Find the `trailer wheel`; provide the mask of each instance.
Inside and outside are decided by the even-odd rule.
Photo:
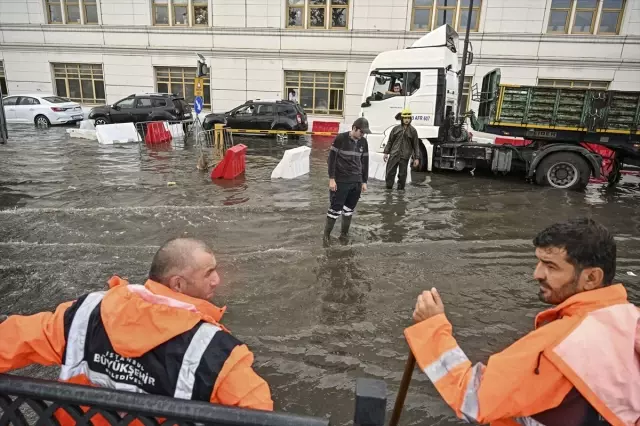
[[[570,152],[559,152],[550,155],[542,160],[536,171],[536,182],[541,185],[548,185],[559,189],[580,190],[585,188],[589,182],[591,171],[590,167],[584,158],[578,154]]]

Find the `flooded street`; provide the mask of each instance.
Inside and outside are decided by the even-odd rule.
[[[255,352],[257,370],[270,383],[277,410],[320,416],[331,415],[335,425],[351,424],[355,383],[357,377],[381,378],[387,383],[389,416],[408,354],[402,331],[409,324],[418,292],[435,285],[441,293],[458,341],[472,361],[483,361],[532,329],[535,314],[546,307],[537,300],[537,284],[531,279],[535,262],[531,240],[540,229],[556,221],[587,214],[610,228],[618,239],[618,280],[626,284],[632,301],[640,305],[640,178],[627,176],[616,189],[593,184],[580,194],[529,185],[519,178],[502,179],[464,174],[417,174],[405,193],[387,193],[383,182],[371,181],[355,212],[351,245],[323,249],[321,240],[328,200],[326,159],[331,140],[277,142],[274,138],[234,138],[248,146],[246,175],[239,180],[211,182],[208,173],[196,171],[197,149],[178,146],[167,151],[149,150],[143,145],[100,146],[94,141],[68,138],[64,128],[37,130],[30,126],[9,127],[9,144],[0,147],[0,313],[35,313],[94,290],[104,289],[106,280],[114,274],[128,277],[132,283],[143,283],[154,252],[164,240],[181,234],[209,241],[216,252],[223,282],[214,301],[229,308],[222,322]],[[415,371],[401,423],[405,425],[453,425],[459,423],[424,375]],[[270,175],[285,149],[307,143],[312,149],[310,174],[294,180],[270,181]],[[54,377],[57,369],[33,367],[19,373]]]

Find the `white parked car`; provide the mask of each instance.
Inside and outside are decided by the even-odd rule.
[[[39,127],[48,127],[51,125],[80,122],[84,118],[84,114],[81,105],[68,99],[54,95],[40,94],[35,95],[29,94],[23,95],[14,95],[6,97],[3,100],[5,115],[8,123],[32,123]]]

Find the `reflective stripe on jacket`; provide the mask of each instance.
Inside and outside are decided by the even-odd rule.
[[[452,326],[443,313],[405,329],[405,336],[418,363],[459,418],[464,420],[495,425],[540,425],[531,417],[559,406],[573,387],[613,426],[640,425],[640,314],[637,308],[628,303],[626,291],[622,285],[614,285],[577,294],[556,307],[540,313],[536,319],[536,329],[503,351],[490,357],[487,366],[479,363],[473,366],[452,335]]]
[[[172,396],[179,398],[208,401],[225,405],[267,410],[273,409],[269,385],[252,370],[253,356],[246,346],[233,337],[218,321],[224,311],[205,301],[179,294],[160,284],[150,281],[143,286],[128,285],[126,281],[115,277],[109,282],[112,288],[106,292],[95,292],[59,306],[54,313],[42,313],[30,316],[11,316],[0,325],[0,373],[35,363],[46,365],[61,365],[60,380],[76,383],[129,391]]]

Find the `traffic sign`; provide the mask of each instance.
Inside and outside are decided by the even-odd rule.
[[[194,81],[194,95],[197,96],[201,97],[203,96],[204,88],[204,79],[199,77],[196,77]]]
[[[202,96],[196,96],[194,102],[194,107],[196,114],[199,114],[202,110],[204,101]]]

